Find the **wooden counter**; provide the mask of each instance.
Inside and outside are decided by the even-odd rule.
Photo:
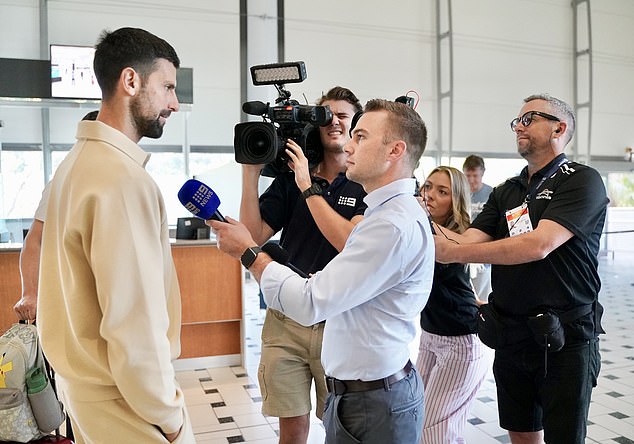
[[[0,333],[4,333],[10,326],[17,322],[17,318],[13,308],[14,304],[21,298],[21,280],[19,270],[19,257],[21,248],[21,244],[0,244]]]
[[[242,291],[241,280],[241,266],[239,262],[219,250],[213,242],[179,241],[172,245],[172,253],[178,276],[183,306],[181,338],[182,347],[181,358],[241,354]]]
[[[233,355],[241,353],[242,287],[240,262],[219,251],[212,241],[178,241],[172,244],[172,251],[181,290],[182,303],[181,358]],[[0,248],[0,333],[6,331],[17,319],[12,306],[19,300],[21,293],[21,283],[19,271],[20,244],[10,246],[4,243],[4,248]]]

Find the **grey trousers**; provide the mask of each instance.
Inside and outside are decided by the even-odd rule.
[[[380,389],[363,392],[347,393],[340,395],[328,394],[323,419],[326,432],[325,444],[349,444],[356,443],[373,444],[418,444],[421,438],[424,410],[423,384],[419,375],[413,367],[409,375],[391,386],[389,391]]]

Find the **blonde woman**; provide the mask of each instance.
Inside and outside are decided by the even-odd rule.
[[[421,325],[422,329],[417,366],[424,384],[425,396],[425,412],[422,437],[422,444],[464,443],[463,434],[470,406],[488,370],[489,365],[484,346],[476,335],[477,300],[469,276],[468,264],[441,264],[437,262],[435,266],[433,285],[427,304],[421,314]],[[470,223],[470,187],[463,173],[453,167],[439,166],[431,172],[422,187],[420,202],[428,211],[436,234],[441,236],[448,230],[461,233],[467,229]]]

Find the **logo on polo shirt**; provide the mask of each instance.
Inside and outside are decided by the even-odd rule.
[[[351,197],[339,196],[337,204],[339,205],[346,206],[355,207],[356,203],[356,199],[355,197]]]
[[[544,189],[544,190],[538,193],[535,198],[536,200],[541,199],[551,200],[551,196],[553,193],[554,192],[547,189]]]
[[[575,169],[569,166],[568,167],[568,163],[564,163],[561,167],[560,170],[561,168],[562,173],[569,175],[570,175],[576,171]]]

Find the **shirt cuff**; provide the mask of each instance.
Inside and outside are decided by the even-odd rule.
[[[299,293],[295,292],[295,298],[300,293],[306,279],[302,278],[289,268],[276,262],[271,262],[266,267],[261,275],[260,286],[267,306],[280,312],[284,312],[282,292],[286,282],[294,277],[297,278]],[[288,289],[283,292],[288,294]]]

